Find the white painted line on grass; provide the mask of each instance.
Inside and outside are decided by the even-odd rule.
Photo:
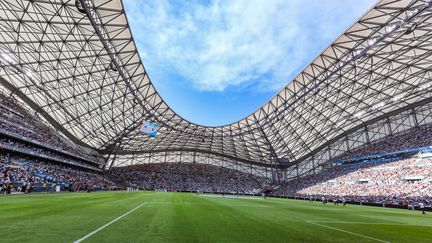
[[[85,240],[103,229],[114,223],[124,217],[138,209],[145,205],[148,202],[145,202],[120,216],[116,218],[104,225],[95,230],[83,237],[73,242],[74,243],[79,243]]]
[[[355,224],[374,225],[383,225],[402,226],[407,226],[424,227],[432,227],[432,225],[411,224],[386,223],[382,222],[383,223],[360,222],[356,222],[338,221],[308,221],[311,222],[318,223],[322,223],[341,224]]]
[[[305,221],[308,223],[316,225],[327,228],[342,232],[349,234],[358,236],[372,240],[380,242],[389,243],[391,242],[387,241],[371,237],[363,235],[348,231],[344,230],[329,226],[313,222],[314,221]]]

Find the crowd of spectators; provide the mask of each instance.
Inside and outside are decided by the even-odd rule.
[[[254,194],[260,191],[267,182],[264,178],[235,170],[213,165],[196,163],[154,163],[112,168],[111,175],[119,182],[125,182],[129,185],[149,190],[188,191],[193,191],[219,193],[227,193]]]
[[[72,191],[77,190],[111,189],[115,188],[115,184],[101,175],[93,172],[97,170],[98,158],[91,152],[70,142],[45,123],[12,96],[7,95],[0,89],[0,183],[1,193],[22,192],[30,192],[35,188],[41,188],[53,190],[55,185],[61,185],[61,187]]]
[[[330,200],[335,200],[342,197],[346,200],[357,202],[380,203],[398,205],[403,205],[409,203],[417,203],[421,201],[432,203],[432,159],[428,158],[409,158],[396,161],[379,163],[372,163],[362,162],[350,165],[343,165],[335,166],[320,173],[297,179],[284,184],[271,193],[274,195],[293,197],[315,198],[320,199],[324,197]]]
[[[115,183],[99,174],[94,173],[58,164],[51,163],[48,161],[36,159],[19,155],[13,155],[4,153],[0,153],[0,183],[1,193],[5,194],[13,192],[31,192],[36,187],[47,189],[54,190],[56,186],[60,186],[67,190],[73,191],[88,190],[111,190],[116,188]]]
[[[32,155],[51,160],[54,160],[61,163],[65,163],[71,165],[81,166],[83,167],[96,169],[94,166],[86,165],[84,161],[77,160],[77,159],[72,157],[63,155],[43,148],[39,148],[13,139],[0,137],[0,149],[5,150],[20,152],[24,154]]]
[[[88,160],[93,161],[97,159],[87,151],[83,151],[84,149],[68,141],[62,137],[55,131],[52,128],[41,122],[41,119],[35,114],[31,114],[31,112],[26,110],[16,99],[5,94],[0,89],[0,130],[2,130],[12,134],[24,137],[27,139],[35,141],[76,156],[79,156]]]
[[[423,126],[411,129],[407,131],[393,135],[388,136],[378,141],[366,144],[355,149],[346,152],[334,159],[338,160],[356,158],[364,156],[379,154],[390,152],[398,151],[407,149],[418,148],[432,145],[432,126]]]

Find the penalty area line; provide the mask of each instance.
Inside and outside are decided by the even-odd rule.
[[[144,202],[146,203],[143,203],[134,208],[120,216],[107,223],[104,225],[93,231],[81,238],[73,242],[74,243],[79,243],[87,239],[103,229],[114,223],[119,220],[131,213],[145,205],[148,202]]]
[[[380,242],[389,243],[391,242],[387,241],[371,237],[363,235],[348,231],[333,227],[317,223],[316,223],[312,221],[305,221],[305,222],[316,225],[330,229],[331,229],[342,232],[353,235],[358,236],[372,240]]]

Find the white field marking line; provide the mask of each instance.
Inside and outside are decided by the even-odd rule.
[[[321,223],[325,223],[342,224],[357,224],[374,225],[386,225],[403,226],[408,226],[425,227],[432,227],[432,225],[411,224],[407,224],[383,223],[378,223],[360,222],[355,222],[337,221],[310,221],[308,222]]]
[[[103,229],[114,223],[124,217],[138,209],[145,205],[148,202],[146,202],[134,208],[120,216],[116,218],[102,226],[95,230],[83,237],[73,242],[74,243],[79,243],[85,240]]]
[[[358,236],[372,240],[380,242],[389,243],[391,242],[387,241],[371,237],[363,235],[348,231],[344,230],[329,226],[313,222],[314,221],[305,221],[305,222],[316,225],[327,228],[342,232],[349,234]]]

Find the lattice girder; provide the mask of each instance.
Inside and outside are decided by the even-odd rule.
[[[165,103],[153,86],[140,59],[121,1],[116,0],[10,0],[0,2],[0,64],[0,74],[3,85],[16,88],[25,97],[34,102],[33,107],[59,130],[72,140],[97,150],[104,154],[118,153],[119,157],[135,154],[161,153],[165,151],[206,154],[253,164],[272,165],[280,160],[295,163],[301,162],[351,129],[406,106],[430,98],[432,15],[430,1],[380,1],[326,49],[282,90],[254,113],[234,123],[217,127],[202,126],[183,119]],[[158,138],[152,138],[138,132],[138,125],[141,120],[155,121],[160,127]]]

